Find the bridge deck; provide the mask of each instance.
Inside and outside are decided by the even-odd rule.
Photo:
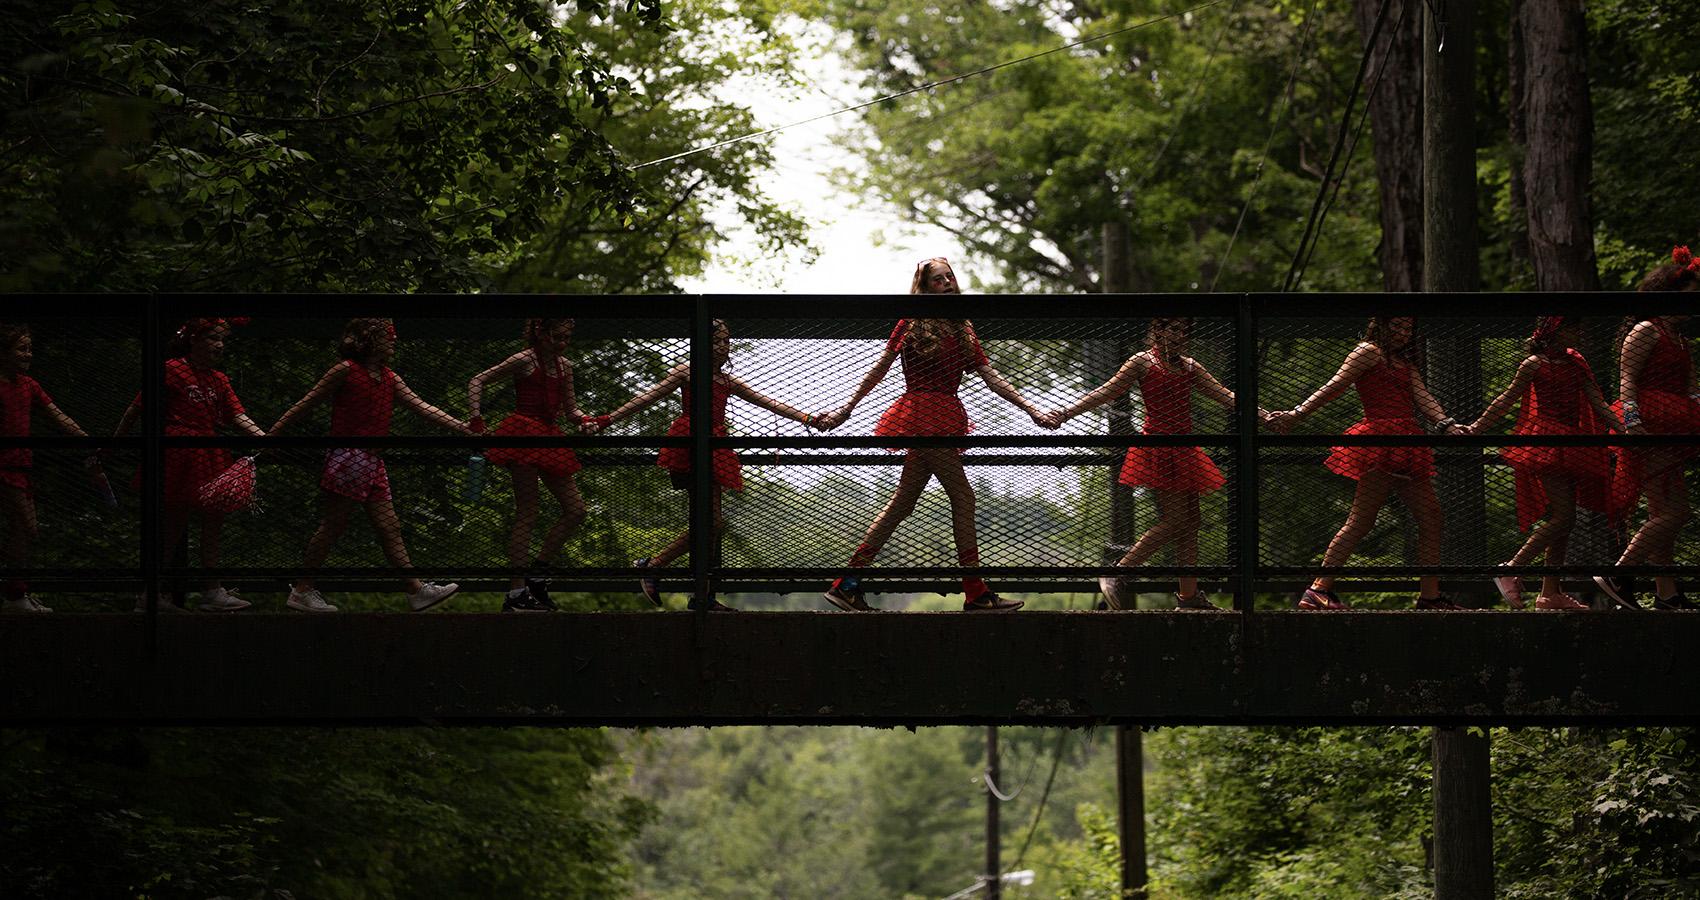
[[[1009,723],[1068,725],[1114,722],[1154,724],[1643,724],[1700,722],[1700,614],[1670,613],[1142,613],[1036,612],[1010,615],[785,613],[602,613],[537,616],[487,615],[199,616],[161,619],[152,645],[142,616],[12,616],[0,622],[0,720],[9,724],[86,722],[187,723],[488,723],[586,725],[849,724],[874,725]]]

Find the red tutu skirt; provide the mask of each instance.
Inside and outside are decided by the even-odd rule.
[[[1153,489],[1183,491],[1200,494],[1212,492],[1223,487],[1227,482],[1218,467],[1201,448],[1182,446],[1164,446],[1160,447],[1133,447],[1128,450],[1119,474],[1119,483],[1132,487],[1148,487]]]
[[[28,468],[0,468],[0,485],[29,494],[31,488]]]
[[[1514,471],[1518,521],[1520,529],[1527,530],[1544,515],[1548,501],[1545,489],[1540,480],[1541,476],[1562,475],[1573,480],[1577,487],[1577,501],[1583,508],[1604,512],[1608,505],[1608,494],[1614,471],[1611,450],[1606,447],[1515,446],[1504,449],[1499,455]],[[1511,433],[1531,435],[1579,435],[1592,433],[1570,424],[1538,416],[1531,419],[1525,427]]]
[[[487,449],[485,459],[494,465],[507,466],[525,465],[537,468],[541,473],[552,476],[569,476],[581,470],[582,466],[572,449],[552,447],[500,447]],[[492,435],[506,437],[558,437],[564,434],[558,426],[531,416],[516,413],[505,418],[494,431]]]
[[[873,433],[879,436],[947,436],[966,435],[974,429],[958,396],[953,393],[907,391],[881,415]],[[904,452],[899,448],[886,448],[891,452]]]
[[[1644,457],[1652,450],[1661,457],[1681,461],[1700,453],[1700,446],[1659,448],[1617,448],[1617,462],[1611,485],[1608,515],[1615,520],[1623,520],[1633,511],[1649,479],[1660,477],[1670,471],[1669,465],[1658,472],[1648,472]],[[1700,404],[1687,396],[1670,392],[1642,389],[1639,406],[1643,427],[1648,434],[1700,434]],[[1612,407],[1622,417],[1622,404],[1620,399]]]
[[[1435,475],[1433,450],[1426,446],[1368,446],[1334,447],[1324,466],[1334,473],[1355,480],[1370,472],[1381,471],[1403,478],[1426,479]],[[1424,435],[1423,431],[1414,419],[1364,419],[1354,424],[1345,431],[1345,435]]]
[[[234,456],[223,448],[195,447],[163,450],[164,474],[164,501],[167,505],[200,508],[202,504],[199,495],[202,487],[220,476],[235,462]],[[142,486],[142,474],[139,470],[131,481],[131,489],[139,491]]]
[[[729,449],[717,448],[712,451],[712,465],[715,481],[723,490],[738,492],[744,488],[741,463],[735,452]],[[692,470],[691,447],[665,447],[660,451],[657,464],[676,477],[688,476]],[[681,416],[672,423],[666,434],[671,437],[690,436],[690,424],[688,416]],[[715,428],[713,434],[718,437],[727,437],[727,431],[723,425]]]

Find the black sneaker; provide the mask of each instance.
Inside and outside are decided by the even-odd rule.
[[[736,612],[735,608],[726,605],[713,598],[692,597],[687,604],[687,608],[694,611],[713,612]]]
[[[1419,610],[1457,611],[1465,609],[1442,594],[1432,598],[1417,597],[1414,604],[1414,608]]]
[[[1635,598],[1632,589],[1629,579],[1618,577],[1594,576],[1593,581],[1617,607],[1632,610],[1642,610],[1643,608]]]
[[[865,602],[864,594],[860,586],[859,578],[852,576],[845,576],[833,584],[822,596],[834,606],[845,611],[877,611]]]
[[[549,580],[545,578],[533,578],[527,577],[525,581],[525,588],[534,602],[549,611],[558,611],[559,607],[552,599],[548,590]]]
[[[665,608],[660,592],[658,579],[648,576],[644,576],[639,578],[640,591],[651,603],[655,608]],[[633,560],[633,567],[642,569],[649,568],[650,558],[644,557]]]
[[[529,613],[549,613],[553,607],[544,605],[533,596],[528,589],[523,587],[506,593],[502,608],[502,612]]]
[[[1668,598],[1655,598],[1654,609],[1669,611],[1687,611],[1700,610],[1700,605],[1691,600],[1684,594],[1680,592]]]

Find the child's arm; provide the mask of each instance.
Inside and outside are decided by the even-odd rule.
[[[596,425],[595,429],[599,431],[611,424],[646,408],[677,389],[689,380],[689,363],[679,365],[672,370],[659,382],[650,388],[629,400],[624,404],[604,417],[606,421]]]
[[[1642,322],[1635,325],[1624,341],[1620,359],[1620,384],[1619,397],[1623,413],[1623,423],[1627,434],[1644,434],[1639,408],[1639,384],[1647,362],[1655,348],[1659,337],[1656,325],[1650,322]]]
[[[482,396],[485,385],[490,381],[505,380],[522,374],[527,362],[528,350],[522,350],[493,366],[472,376],[468,384],[468,403],[469,417],[474,431],[481,431],[483,422],[481,411]]]
[[[346,360],[335,365],[325,373],[309,392],[284,412],[271,428],[267,430],[269,434],[274,435],[329,396],[343,383],[354,363]]]
[[[1512,381],[1503,392],[1494,399],[1475,421],[1466,429],[1472,433],[1479,433],[1496,422],[1506,413],[1517,398],[1523,395],[1538,369],[1544,362],[1538,355],[1531,355],[1521,363]]]
[[[1106,382],[1084,395],[1073,404],[1056,411],[1057,420],[1059,424],[1124,395],[1151,364],[1148,353],[1142,352],[1129,357],[1115,374]]]
[[[739,378],[728,376],[732,393],[749,402],[781,416],[798,422],[806,426],[814,426],[816,417],[758,392]]]
[[[573,364],[563,357],[559,357],[557,361],[564,378],[563,386],[562,411],[569,420],[582,426],[588,417],[577,406]]]
[[[1291,411],[1273,413],[1271,420],[1278,427],[1287,427],[1307,417],[1351,387],[1365,371],[1380,361],[1381,353],[1373,344],[1361,343],[1348,355],[1334,375],[1321,387]]]
[[[1585,395],[1600,421],[1604,422],[1612,429],[1620,432],[1624,431],[1624,424],[1606,401],[1597,382],[1590,378],[1584,386]]]
[[[1468,434],[1470,429],[1458,424],[1455,420],[1448,416],[1442,407],[1429,391],[1419,373],[1412,372],[1412,389],[1417,408],[1428,421],[1444,428],[1448,434]]]
[[[70,417],[66,414],[50,400],[42,404],[43,410],[48,417],[61,431],[76,437],[87,437],[86,432]]]
[[[233,422],[240,430],[249,435],[255,437],[266,437],[266,432],[261,429],[253,419],[245,413],[237,415],[233,418]]]
[[[122,437],[135,427],[140,418],[141,406],[140,396],[125,409],[114,431],[114,437]]]
[[[898,351],[888,347],[882,353],[881,357],[863,379],[850,399],[839,409],[821,416],[817,420],[822,429],[834,429],[850,417],[856,407],[874,387],[878,385],[888,373],[893,362],[898,357]]]
[[[1045,424],[1045,417],[1043,413],[1023,398],[1016,389],[1007,382],[989,363],[978,367],[974,370],[994,393],[1027,413],[1035,423]]]
[[[1209,399],[1230,410],[1234,409],[1236,394],[1218,381],[1205,367],[1190,358],[1187,362],[1191,368],[1193,380],[1198,391]]]
[[[410,388],[398,374],[395,378],[395,391],[402,404],[423,418],[446,429],[469,435],[474,434],[473,429],[448,413],[425,401]]]

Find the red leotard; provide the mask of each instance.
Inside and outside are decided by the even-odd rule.
[[[1365,416],[1345,431],[1346,435],[1422,435],[1423,431],[1416,421],[1413,382],[1415,371],[1411,366],[1391,363],[1385,359],[1358,377],[1355,385]],[[1432,477],[1435,473],[1432,450],[1425,446],[1380,446],[1334,447],[1325,464],[1330,471],[1355,480],[1372,471],[1383,471],[1399,477],[1416,479]]]
[[[19,373],[9,381],[0,380],[0,434],[9,437],[26,437],[30,436],[32,408],[50,405],[52,400],[32,377]],[[29,491],[28,477],[25,471],[33,466],[33,452],[27,448],[0,449],[0,484],[19,490]]]
[[[349,361],[347,373],[333,398],[330,434],[334,436],[383,436],[389,433],[393,415],[396,380],[395,372],[386,366],[380,366],[379,376],[375,379],[365,365]]]
[[[565,405],[567,376],[564,367],[552,374],[545,370],[542,359],[534,354],[532,371],[515,380],[516,396],[516,411],[499,424],[493,433],[500,436],[561,436],[563,432],[557,423]],[[530,465],[547,475],[564,476],[576,473],[583,467],[571,449],[557,447],[538,447],[534,448],[492,448],[485,453],[488,462],[503,466]]]
[[[1199,447],[1176,447],[1134,447],[1129,449],[1119,474],[1120,483],[1136,487],[1141,486],[1164,490],[1179,490],[1202,494],[1220,489],[1226,481],[1217,466]],[[1138,378],[1145,409],[1145,418],[1142,430],[1145,434],[1183,434],[1193,430],[1191,408],[1193,373],[1187,369],[1171,370],[1153,355],[1153,361]]]
[[[922,355],[910,342],[911,320],[904,319],[897,323],[886,347],[888,352],[899,353],[905,380],[905,392],[878,420],[874,434],[885,436],[966,435],[973,427],[957,394],[963,373],[990,364],[979,343],[974,337],[963,343],[948,327],[932,354]]]
[[[712,455],[712,466],[716,483],[724,490],[739,491],[743,489],[741,463],[735,452],[727,448],[715,448]],[[711,401],[713,421],[712,435],[719,437],[727,436],[725,413],[731,387],[725,376],[717,375],[712,386]],[[658,465],[677,476],[686,476],[692,471],[691,447],[666,447],[659,452]],[[680,388],[681,402],[684,412],[671,423],[666,435],[673,437],[689,436],[692,401],[690,384],[687,380]]]
[[[1514,470],[1518,527],[1526,531],[1544,515],[1549,500],[1540,476],[1557,473],[1575,481],[1578,503],[1588,509],[1605,512],[1612,473],[1611,452],[1605,447],[1572,447],[1526,446],[1507,448],[1499,455]],[[1511,433],[1515,435],[1568,435],[1605,433],[1586,397],[1586,387],[1595,380],[1583,356],[1573,349],[1564,353],[1546,354],[1542,359],[1521,402],[1520,413]]]

